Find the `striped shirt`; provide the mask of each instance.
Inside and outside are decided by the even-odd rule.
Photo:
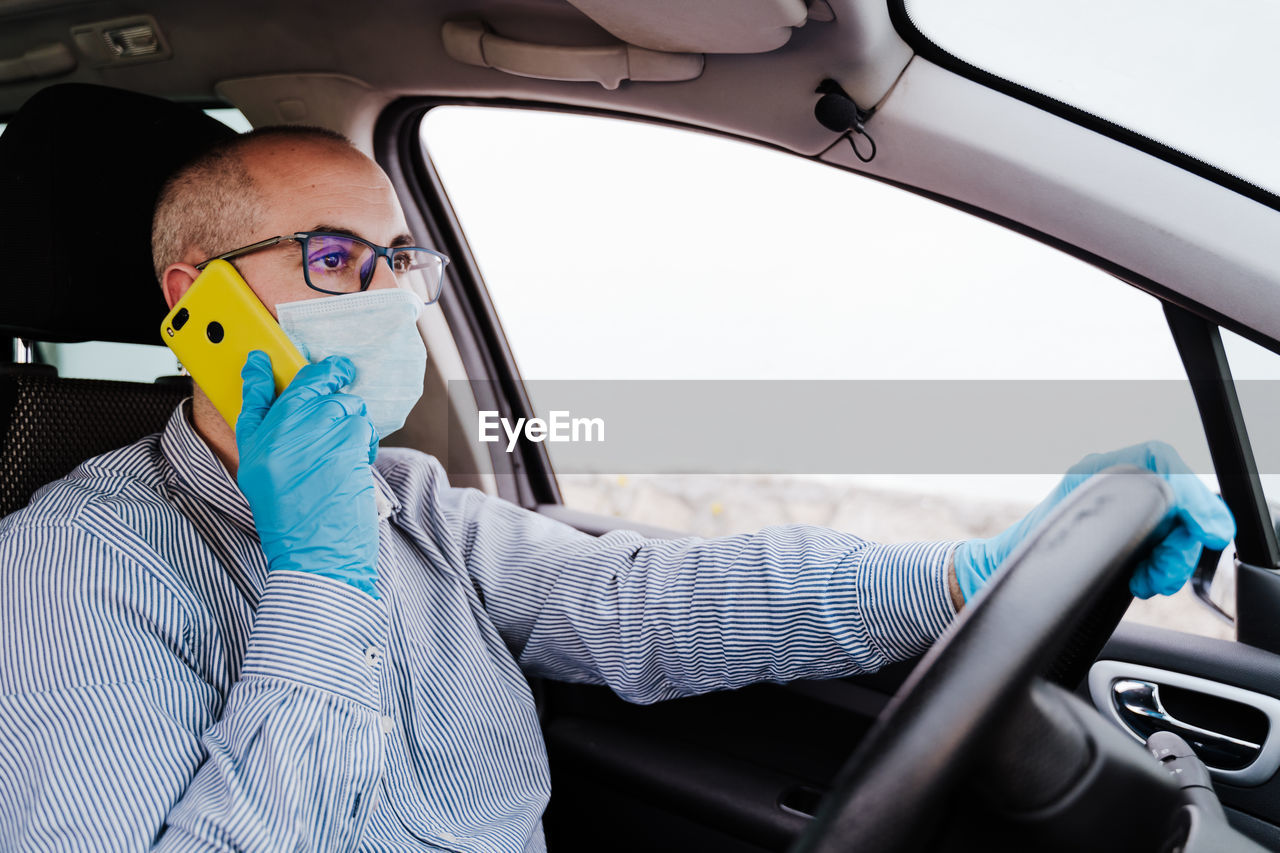
[[[380,518],[378,601],[340,582],[292,570],[268,574],[247,501],[179,407],[163,432],[94,459],[37,493],[30,506],[0,521],[0,847],[6,850],[217,850],[516,851],[545,849],[540,818],[551,794],[545,749],[527,676],[606,684],[627,700],[644,703],[756,682],[846,676],[921,653],[954,616],[944,572],[951,544],[881,545],[831,530],[793,525],[719,539],[651,540],[627,531],[591,536],[477,491],[451,487],[437,460],[415,451],[383,447],[374,466]]]

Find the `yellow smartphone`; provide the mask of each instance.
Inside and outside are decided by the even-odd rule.
[[[242,407],[242,386],[241,371],[251,350],[262,350],[270,356],[277,394],[284,389],[300,369],[308,363],[269,312],[230,263],[219,259],[209,263],[165,318],[161,326],[161,337],[233,430]]]

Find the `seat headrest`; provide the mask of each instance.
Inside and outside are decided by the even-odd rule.
[[[52,342],[104,341],[159,344],[159,324],[168,310],[151,266],[150,229],[154,204],[165,179],[181,165],[212,144],[235,135],[233,130],[198,110],[150,96],[87,84],[64,84],[43,89],[27,101],[0,136],[0,248],[5,260],[0,269],[0,333]]]

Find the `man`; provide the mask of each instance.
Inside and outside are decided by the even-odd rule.
[[[415,355],[404,334],[417,310],[362,326],[374,308],[403,304],[409,276],[382,247],[410,244],[402,212],[386,175],[339,136],[286,129],[244,136],[194,162],[170,181],[157,208],[153,242],[157,271],[170,306],[183,295],[210,257],[227,256],[271,313],[294,324],[315,360],[276,398],[268,360],[256,353],[245,366],[243,408],[234,431],[199,389],[161,434],[89,461],[0,525],[4,578],[0,689],[0,846],[6,849],[217,850],[538,850],[549,789],[545,751],[525,674],[609,685],[627,700],[646,702],[765,680],[832,677],[865,671],[923,652],[1014,547],[1072,487],[1112,461],[1133,460],[1168,476],[1178,495],[1178,527],[1132,581],[1136,592],[1174,591],[1186,579],[1202,544],[1222,548],[1234,532],[1228,512],[1166,449],[1155,445],[1085,461],[1041,507],[1001,537],[976,542],[879,545],[833,531],[793,526],[717,540],[652,541],[624,532],[596,539],[478,492],[451,488],[435,460],[412,451],[376,448],[378,421],[391,428],[413,400],[400,383]],[[368,358],[320,357],[327,338],[353,328]],[[350,271],[354,251],[356,287],[334,290],[316,284]],[[331,310],[346,322],[306,324]]]

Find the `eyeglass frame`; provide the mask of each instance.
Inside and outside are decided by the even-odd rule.
[[[406,246],[384,247],[352,234],[327,231],[307,231],[273,237],[217,255],[195,265],[195,269],[202,271],[209,264],[216,260],[226,261],[275,246],[290,240],[297,242],[303,255],[302,264],[305,284],[312,290],[329,295],[346,295],[346,291],[331,291],[314,285],[310,280],[306,251],[307,241],[314,237],[331,237],[355,241],[368,246],[376,256],[367,279],[362,279],[359,292],[365,292],[372,282],[377,258],[385,258],[389,268],[395,274],[392,256],[394,252],[409,249],[425,252],[441,259],[441,281],[434,298],[423,301],[426,306],[437,301],[442,293],[444,268],[451,262],[448,256],[434,250],[417,246]]]

